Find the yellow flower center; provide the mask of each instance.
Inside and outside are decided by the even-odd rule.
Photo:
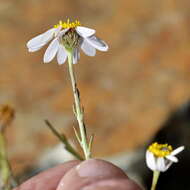
[[[56,25],[54,25],[54,28],[57,28],[61,26],[63,29],[72,28],[76,28],[76,27],[81,25],[81,23],[77,20],[74,21],[76,22],[70,22],[69,18],[67,21],[67,22],[58,21],[60,22]]]
[[[167,144],[159,144],[157,142],[153,143],[153,144],[149,146],[148,151],[152,152],[156,157],[164,157],[170,154],[171,154],[171,153],[173,150],[172,146]]]

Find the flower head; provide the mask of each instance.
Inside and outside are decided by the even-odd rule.
[[[155,142],[151,145],[149,147],[146,152],[146,161],[147,165],[151,170],[156,171],[165,172],[172,164],[173,163],[177,163],[178,161],[177,157],[174,156],[184,150],[184,146],[178,147],[177,149],[173,150],[172,146],[167,144],[159,144]]]
[[[1,131],[7,126],[11,123],[15,116],[15,113],[14,109],[10,106],[6,104],[4,105],[0,105],[0,131]]]
[[[107,51],[108,47],[106,43],[95,36],[95,31],[96,30],[81,26],[81,24],[79,21],[71,22],[68,18],[67,22],[63,22],[61,21],[56,25],[52,28],[45,32],[33,38],[29,41],[28,41],[27,45],[29,52],[34,52],[40,49],[49,42],[51,41],[51,42],[44,54],[44,62],[47,63],[53,60],[53,59],[57,54],[57,58],[58,64],[64,64],[67,58],[67,51],[73,51],[73,63],[77,63],[78,60],[80,56],[79,49],[80,47],[86,55],[90,56],[94,56],[96,53],[96,49],[100,50],[101,51]]]

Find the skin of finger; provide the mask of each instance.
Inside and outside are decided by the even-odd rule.
[[[13,190],[44,190],[42,189],[49,190],[55,190],[61,179],[69,170],[79,164],[80,164],[80,161],[76,160],[72,160],[74,161],[69,161],[52,168],[45,170],[47,171],[42,172],[35,176],[31,178]]]
[[[142,190],[135,182],[129,179],[113,178],[112,179],[102,180],[98,181],[95,183],[89,185],[81,189],[82,190],[112,190]]]
[[[97,181],[102,180],[113,178],[129,179],[127,175],[119,168],[111,163],[103,160],[97,159],[90,159],[80,163],[80,164],[75,167],[74,167],[69,171],[67,173],[61,180],[56,190],[78,190],[90,184],[96,183]]]

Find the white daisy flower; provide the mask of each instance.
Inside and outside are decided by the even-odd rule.
[[[177,163],[178,161],[177,157],[175,156],[179,153],[184,150],[184,146],[178,147],[177,149],[173,150],[172,146],[167,144],[163,144],[153,143],[153,144],[149,146],[148,150],[146,152],[146,162],[148,167],[153,171],[165,172],[172,164],[173,163]]]
[[[106,51],[108,50],[108,46],[106,43],[95,36],[95,31],[96,30],[81,26],[80,22],[76,20],[75,22],[70,22],[68,18],[67,22],[63,22],[61,21],[56,25],[52,28],[45,32],[33,38],[29,41],[28,41],[27,45],[29,52],[34,52],[39,50],[40,49],[49,42],[51,41],[51,42],[44,54],[44,63],[47,63],[53,60],[53,59],[57,54],[57,60],[58,64],[64,64],[67,58],[67,51],[73,50],[73,63],[77,63],[80,57],[79,48],[81,48],[86,55],[91,56],[95,56],[96,52],[96,49],[102,51]]]

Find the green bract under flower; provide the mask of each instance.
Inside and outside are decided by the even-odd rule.
[[[61,41],[61,42],[65,48],[65,49],[69,51],[75,49],[73,48],[77,48],[79,46],[80,40],[82,40],[81,38],[76,31],[72,28],[71,28],[65,33],[66,34],[62,36]]]

